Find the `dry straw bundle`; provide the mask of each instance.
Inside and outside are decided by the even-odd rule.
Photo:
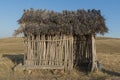
[[[81,10],[71,11],[65,10],[61,12],[57,12],[46,10],[41,10],[43,9],[37,10],[32,9],[28,10],[24,10],[24,13],[20,20],[18,20],[19,24],[25,24],[25,27],[21,26],[22,27],[18,29],[15,34],[18,34],[22,32],[26,33],[39,34],[43,35],[44,34],[50,35],[59,34],[71,34],[75,35],[92,34],[96,33],[105,34],[103,33],[108,32],[108,29],[105,24],[105,19],[101,15],[100,10],[94,10],[96,9],[90,10]]]

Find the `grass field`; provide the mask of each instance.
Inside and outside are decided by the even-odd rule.
[[[96,73],[93,73],[81,76],[80,79],[81,80],[86,80],[90,79],[93,80],[91,79],[98,80],[112,80],[109,78],[113,78],[120,77],[120,39],[110,38],[102,38],[98,37],[96,41],[97,53],[98,60],[102,63],[104,69],[103,72],[100,71]],[[14,58],[17,56],[19,56],[24,53],[24,48],[23,39],[21,38],[3,38],[5,39],[0,39],[0,61],[1,59],[0,64],[0,78],[4,77],[5,78],[7,76],[11,76],[8,74],[10,70],[16,63],[13,62]],[[82,73],[75,71],[77,70],[74,70],[71,76],[75,75],[76,76],[80,76],[77,74],[81,74]],[[11,55],[15,55],[12,58],[12,60],[8,58],[11,58]],[[4,56],[7,55],[9,56]]]

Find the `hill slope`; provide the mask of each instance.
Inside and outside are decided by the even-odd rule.
[[[23,53],[24,49],[23,39],[21,38],[2,38],[4,39],[0,39],[0,53]]]
[[[23,39],[21,38],[3,38],[5,39],[0,39],[0,53],[23,53],[24,52],[24,48]],[[96,42],[97,52],[100,53],[120,53],[120,39],[108,38],[97,38]]]

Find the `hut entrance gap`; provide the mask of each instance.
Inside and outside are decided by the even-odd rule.
[[[93,70],[98,68],[97,67],[96,60],[97,62],[96,54],[95,39],[94,40],[95,36],[91,34],[89,35],[84,35],[78,36],[80,35],[74,36],[74,47],[75,61],[74,60],[75,64],[73,64],[77,67],[79,67],[79,69],[86,71],[95,71]]]

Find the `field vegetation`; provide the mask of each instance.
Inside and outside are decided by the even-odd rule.
[[[60,72],[62,75],[63,77],[61,77],[58,79],[53,78],[56,80],[60,80],[64,77],[65,79],[65,77],[68,78],[68,77],[72,79],[72,80],[76,78],[77,77],[78,79],[76,80],[120,80],[120,49],[120,39],[116,38],[109,38],[97,37],[96,43],[97,51],[97,57],[98,59],[102,65],[103,69],[102,71],[98,71],[94,73],[87,73],[79,71],[78,72],[75,68],[70,75],[66,74],[61,71]],[[4,78],[4,80],[10,77],[11,79],[11,76],[16,75],[16,77],[24,76],[21,71],[19,68],[18,71],[14,73],[13,74],[12,68],[16,66],[17,63],[19,65],[20,62],[22,62],[21,59],[23,57],[24,49],[23,39],[21,38],[17,38],[13,37],[11,38],[6,38],[0,39],[0,79],[3,78]],[[40,70],[42,71],[35,70],[32,75],[38,75],[37,72],[42,75],[41,71],[42,73],[43,71],[45,75],[47,73],[52,75],[55,74],[60,73],[58,72],[60,71],[53,71],[55,72],[49,71],[50,72],[43,70],[45,71]]]

